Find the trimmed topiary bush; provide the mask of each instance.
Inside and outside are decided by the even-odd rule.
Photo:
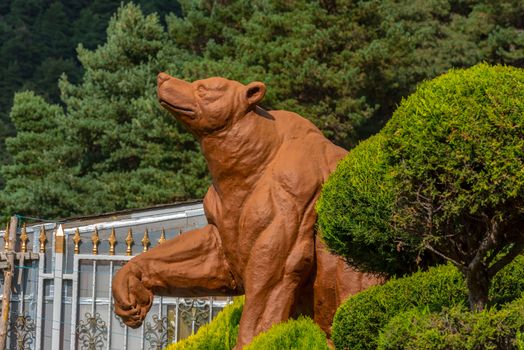
[[[377,286],[350,297],[338,309],[334,319],[332,331],[332,338],[337,349],[343,349],[348,348],[353,350],[370,349],[376,349],[378,336],[382,328],[386,326],[391,319],[399,314],[414,308],[425,308],[429,312],[439,312],[445,307],[463,306],[467,304],[467,290],[463,276],[453,265],[449,264],[431,268],[426,272],[418,272],[410,276],[391,280],[381,286]],[[514,300],[522,295],[524,288],[524,278],[522,272],[524,268],[524,256],[518,256],[514,261],[503,269],[495,276],[489,293],[490,297],[490,302],[496,310],[503,302]]]
[[[473,313],[462,306],[457,306],[438,313],[431,313],[426,309],[413,309],[395,316],[382,331],[378,340],[378,350],[395,350],[399,349],[412,350],[418,349],[475,350],[497,349],[506,350],[519,349],[519,332],[524,329],[524,296],[512,302],[507,304],[500,310],[492,309],[483,312]]]
[[[169,345],[165,350],[230,350],[235,346],[237,338],[240,319],[242,314],[244,299],[243,297],[235,298],[233,303],[225,307],[216,317],[212,322],[201,327],[197,333],[177,343]]]
[[[291,320],[273,326],[269,331],[262,333],[255,337],[253,341],[243,349],[247,350],[300,350],[304,349],[313,350],[328,350],[327,339],[325,334],[316,323],[309,318],[304,317],[300,317],[296,320]]]
[[[357,268],[390,274],[398,273],[405,266],[412,267],[413,252],[421,251],[430,256],[448,260],[457,266],[466,278],[470,308],[481,311],[487,302],[490,281],[497,272],[524,250],[524,237],[520,228],[524,226],[524,92],[524,69],[482,64],[467,69],[451,70],[446,74],[418,86],[416,92],[403,101],[381,133],[371,140],[362,143],[345,158],[324,187],[317,207],[321,234],[329,248],[343,256]]]
[[[461,305],[467,303],[467,290],[462,276],[458,270],[451,265],[444,265],[433,268],[426,272],[418,272],[408,277],[393,279],[381,286],[377,286],[352,296],[339,307],[334,318],[332,329],[332,339],[337,349],[349,349],[354,350],[375,349],[377,345],[377,340],[380,330],[397,314],[415,307],[425,306],[432,311],[438,311],[447,306]]]
[[[391,220],[396,194],[393,184],[393,179],[386,162],[387,158],[383,151],[384,137],[378,134],[362,142],[355,148],[340,162],[323,187],[321,195],[316,205],[320,235],[329,248],[337,254],[342,256],[352,265],[364,271],[379,272],[391,275],[402,274],[413,270],[416,266],[416,252],[408,248],[415,245],[411,242],[407,244],[401,240],[402,235],[391,224]]]
[[[457,265],[464,274],[467,282],[471,309],[482,310],[487,302],[490,279],[523,250],[524,204],[524,70],[520,68],[480,64],[470,68],[453,70],[435,79],[420,84],[412,95],[403,101],[381,133],[385,137],[384,148],[398,193],[393,216],[395,225],[419,241],[421,249],[429,250]]]

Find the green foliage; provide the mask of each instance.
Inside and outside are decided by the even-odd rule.
[[[225,307],[216,317],[212,322],[201,327],[197,333],[177,343],[168,346],[164,350],[230,350],[235,346],[238,332],[239,323],[243,308],[244,300],[243,296],[235,299],[233,303]]]
[[[383,148],[384,140],[383,136],[378,134],[361,143],[346,156],[338,165],[336,170],[324,185],[319,199],[316,206],[321,237],[333,252],[344,257],[352,265],[366,271],[377,271],[391,275],[401,274],[409,271],[416,267],[416,252],[410,249],[414,243],[406,244],[402,240],[402,235],[384,218],[389,218],[393,215],[394,203],[396,195],[391,174],[389,173]]]
[[[402,190],[400,194],[408,197],[402,209],[417,218],[409,221],[421,222],[423,208],[416,205],[425,198],[441,210],[434,210],[430,222],[412,223],[418,227],[427,224],[433,224],[434,236],[446,234],[450,231],[461,236],[474,235],[477,226],[484,233],[486,223],[479,219],[484,213],[503,225],[498,229],[510,231],[505,227],[518,227],[522,221],[520,214],[524,207],[524,170],[522,156],[524,145],[524,70],[509,67],[481,65],[465,70],[454,70],[438,78],[420,85],[415,93],[400,105],[385,129],[387,152],[395,166],[396,175]],[[480,222],[473,225],[464,217],[469,215]]]
[[[408,350],[421,349],[478,350],[492,349],[519,350],[519,331],[524,330],[524,296],[506,305],[499,310],[494,309],[477,313],[472,313],[464,308],[459,306],[436,313],[432,313],[425,309],[414,309],[400,314],[393,318],[383,330],[379,336],[377,349],[382,350],[404,349]]]
[[[464,306],[467,302],[467,288],[463,277],[456,267],[449,264],[431,268],[426,272],[419,272],[407,277],[396,279],[392,279],[383,285],[374,287],[351,297],[340,306],[335,316],[333,323],[332,338],[337,349],[376,349],[378,335],[392,318],[414,308],[423,309],[429,312],[440,312],[444,308],[451,308],[455,306]],[[524,281],[522,273],[524,266],[524,257],[520,256],[495,275],[489,294],[489,298],[494,310],[499,308],[503,302],[513,301],[521,296],[524,289]]]
[[[452,265],[445,265],[433,268],[426,272],[418,272],[408,277],[397,279],[393,279],[381,286],[377,286],[352,296],[339,307],[334,318],[332,332],[332,338],[337,349],[347,348],[356,350],[369,349],[375,349],[378,335],[380,331],[392,317],[405,310],[424,305],[433,311],[438,311],[443,307],[466,303],[466,287],[460,273]]]
[[[414,253],[421,252],[422,258],[435,256],[448,259],[459,267],[468,281],[470,307],[481,309],[486,302],[490,279],[503,267],[522,251],[524,243],[522,234],[518,228],[524,226],[524,156],[524,71],[517,68],[481,64],[465,70],[453,70],[438,78],[422,83],[414,94],[403,101],[387,125],[379,135],[355,148],[340,165],[325,185],[317,207],[321,234],[330,248],[343,256],[360,269],[394,274],[413,266]],[[422,266],[432,262],[422,259]]]
[[[0,193],[0,202],[4,206],[3,211],[8,213],[17,211],[32,214],[36,212],[45,216],[50,215],[67,215],[70,211],[65,211],[61,208],[75,208],[74,197],[70,187],[70,179],[61,160],[63,151],[59,126],[64,121],[64,114],[61,106],[48,104],[40,97],[31,92],[22,92],[15,95],[15,104],[11,112],[10,117],[18,131],[18,137],[7,139],[7,147],[14,160],[13,164],[2,166],[2,175],[8,180],[4,191]],[[40,154],[37,156],[34,149],[39,150]],[[48,203],[55,203],[52,207]],[[51,208],[52,212],[46,211]]]
[[[251,343],[243,348],[246,350],[300,350],[304,349],[319,350],[328,350],[326,335],[315,322],[308,318],[300,317],[296,320],[292,320],[274,325],[271,329],[255,337]]]
[[[524,296],[524,255],[518,255],[511,263],[507,265],[494,276],[490,285],[490,303],[493,305],[501,305],[514,300],[516,296],[523,294]]]
[[[302,349],[326,350],[328,349],[326,336],[319,327],[310,318],[299,317],[299,319],[286,322],[275,325],[269,330],[258,335],[245,349],[283,350]],[[238,330],[244,302],[244,297],[234,299],[234,303],[224,308],[211,323],[203,326],[199,329],[197,333],[177,343],[169,345],[165,350],[230,350],[235,346],[237,338]]]
[[[92,51],[79,45],[78,57],[85,71],[82,82],[76,84],[63,77],[60,82],[65,112],[59,121],[45,128],[39,128],[31,114],[32,110],[24,110],[23,99],[15,99],[13,118],[28,118],[24,125],[15,119],[18,136],[7,141],[14,159],[11,165],[4,166],[3,174],[6,181],[6,188],[3,192],[8,212],[47,218],[112,211],[170,202],[180,199],[202,197],[208,183],[205,173],[205,166],[197,144],[190,135],[161,109],[157,102],[155,76],[164,64],[160,62],[159,53],[166,44],[165,32],[156,15],[145,16],[136,5],[127,5],[121,7],[109,24],[106,43]],[[24,180],[39,159],[45,159],[48,169],[39,173],[40,181],[48,185],[35,193],[33,183]],[[32,109],[42,109],[42,114],[53,107],[40,98]],[[23,128],[27,129],[40,143],[28,142]],[[17,148],[23,147],[25,156],[21,157]],[[53,186],[56,190],[46,191],[47,186]]]
[[[524,240],[519,228],[524,225],[524,160],[522,151],[524,147],[524,70],[516,68],[481,64],[465,70],[453,70],[438,78],[420,85],[415,93],[403,101],[382,133],[385,137],[385,149],[398,193],[393,223],[409,235],[420,238],[420,249],[429,249],[457,264],[465,274],[470,292],[471,308],[481,308],[485,301],[490,278],[524,248]],[[386,217],[387,222],[391,222],[391,217]]]
[[[75,49],[80,42],[86,47],[93,49],[104,42],[108,21],[122,1],[118,0],[78,0],[74,1],[58,0],[29,1],[25,0],[2,0],[0,7],[0,75],[0,146],[0,165],[8,163],[11,159],[4,145],[4,138],[15,135],[14,127],[8,115],[13,102],[13,96],[16,92],[30,89],[50,102],[60,103],[60,93],[57,82],[62,73],[66,73],[71,81],[78,82],[82,74],[82,68],[76,58]],[[161,11],[166,13],[180,11],[178,2],[164,2],[153,0],[141,0],[137,3],[144,3],[148,12]],[[0,189],[4,187],[0,178]]]
[[[8,111],[13,93],[21,87],[31,89],[54,103],[62,102],[68,116],[62,132],[67,151],[62,160],[77,192],[97,194],[92,198],[78,195],[79,206],[72,208],[44,208],[41,212],[83,214],[170,201],[177,198],[202,195],[207,187],[203,160],[193,139],[177,125],[170,125],[154,101],[154,77],[158,71],[165,71],[180,78],[192,80],[211,75],[220,75],[245,82],[262,79],[269,87],[263,106],[272,109],[286,109],[295,111],[312,120],[336,143],[349,148],[382,126],[402,97],[408,95],[419,81],[435,76],[451,67],[469,66],[482,60],[524,65],[522,19],[516,15],[523,5],[510,0],[489,4],[479,0],[460,2],[453,0],[407,1],[380,0],[349,2],[295,0],[291,2],[256,0],[167,2],[156,0],[138,1],[146,11],[175,12],[181,16],[169,15],[163,23],[160,18],[132,14],[129,6],[112,20],[105,38],[103,32],[110,16],[120,1],[36,1],[6,0],[0,6],[0,14],[4,20],[0,23],[0,111]],[[4,137],[15,133],[6,115],[0,123],[0,162],[9,163],[9,154],[1,149]],[[62,71],[66,71],[68,79],[61,82],[62,101],[54,82]],[[78,51],[81,67],[74,57],[72,48],[82,43]]]
[[[334,142],[346,147],[353,147],[359,139],[380,129],[402,97],[408,95],[421,80],[434,77],[452,67],[470,66],[482,60],[519,65],[524,64],[522,23],[504,6],[523,7],[507,0],[499,6],[485,5],[483,1],[472,1],[459,5],[454,0],[410,1],[377,0],[356,2],[264,1],[237,0],[224,3],[208,1],[196,2],[186,1],[182,3],[183,14],[181,18],[171,16],[166,20],[169,34],[179,48],[190,54],[190,60],[176,62],[170,71],[184,77],[194,79],[209,75],[223,75],[246,82],[257,79],[266,82],[270,88],[263,103],[267,108],[292,110],[312,120]]]
[[[524,350],[524,333],[522,332],[517,332],[517,349],[520,350]]]

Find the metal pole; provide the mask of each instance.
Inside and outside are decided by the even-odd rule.
[[[16,239],[16,234],[18,222],[18,217],[12,216],[10,222],[9,231],[5,233],[9,235],[9,236],[6,242],[6,254],[8,265],[7,269],[4,270],[4,287],[2,305],[2,315],[0,321],[0,349],[3,350],[6,348],[6,344],[8,327],[11,292],[12,281],[14,272],[14,265],[15,255],[14,251]]]
[[[53,310],[52,331],[52,349],[61,349],[61,344],[62,340],[61,333],[62,324],[61,320],[62,302],[62,292],[63,270],[63,262],[65,246],[65,239],[62,225],[60,225],[56,231],[54,238],[55,240],[55,255],[54,278]]]

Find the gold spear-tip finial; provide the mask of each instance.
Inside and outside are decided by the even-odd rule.
[[[10,228],[9,221],[6,226],[4,237],[4,249],[5,251],[9,250],[9,232]]]
[[[109,255],[115,255],[115,246],[117,241],[116,238],[115,230],[116,229],[112,228],[111,233],[108,239],[109,243]]]
[[[126,254],[127,256],[131,256],[132,254],[132,248],[131,248],[134,242],[131,228],[129,228],[127,236],[125,240],[127,246],[126,250]]]
[[[160,239],[159,237],[158,243],[161,244],[165,242],[166,240],[165,234],[165,230],[163,226],[161,232],[161,234]]]
[[[93,246],[92,253],[94,255],[98,255],[98,245],[100,241],[97,227],[95,227],[93,234],[91,238]]]
[[[78,254],[80,253],[79,249],[79,245],[81,241],[80,233],[78,228],[76,228],[75,233],[73,238],[74,244],[74,254]]]
[[[22,229],[20,237],[21,243],[21,251],[22,253],[26,253],[27,251],[27,245],[28,237],[26,229],[26,225],[24,222]]]
[[[146,228],[144,232],[144,235],[142,240],[141,240],[143,247],[143,252],[147,252],[148,250],[148,246],[150,245],[150,241],[147,228]]]
[[[45,243],[47,240],[45,229],[42,225],[40,228],[39,239],[40,245],[39,249],[40,253],[45,253],[46,248],[45,247]]]

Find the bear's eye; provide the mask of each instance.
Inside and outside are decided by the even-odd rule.
[[[206,95],[207,91],[207,90],[203,85],[199,85],[197,88],[197,93],[198,93],[200,97],[204,97]]]

